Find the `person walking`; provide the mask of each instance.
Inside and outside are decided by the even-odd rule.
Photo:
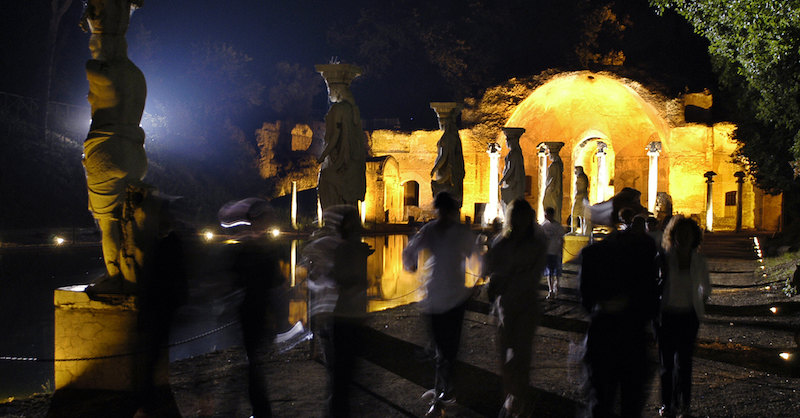
[[[435,364],[435,381],[434,388],[424,393],[423,398],[429,399],[431,404],[427,416],[438,416],[442,414],[445,406],[455,402],[453,390],[453,369],[457,357],[466,302],[473,290],[465,285],[466,258],[478,253],[479,248],[476,237],[468,227],[459,221],[458,204],[448,192],[441,192],[436,195],[434,202],[437,218],[425,225],[409,241],[403,252],[403,263],[407,270],[416,271],[420,252],[427,250],[430,255],[423,268],[423,280],[425,291],[425,296],[420,305],[424,318],[428,325]]]
[[[620,392],[620,417],[640,417],[644,405],[648,379],[648,367],[647,350],[648,332],[658,309],[658,277],[657,248],[654,240],[646,234],[643,216],[632,216],[635,212],[627,207],[620,211],[619,218],[624,220],[624,225],[605,239],[585,247],[581,253],[581,265],[578,279],[581,303],[590,315],[590,320],[586,338],[584,363],[586,367],[588,383],[588,415],[592,417],[613,417],[616,394]]]
[[[362,326],[366,317],[367,299],[367,257],[375,251],[361,241],[362,231],[358,209],[348,205],[336,205],[324,210],[325,231],[317,235],[303,250],[303,262],[310,270],[308,286],[312,296],[311,310],[315,331],[321,338],[328,381],[328,397],[326,417],[351,417],[350,398],[350,388],[356,369],[356,356],[362,348]]]
[[[517,199],[509,206],[505,230],[485,256],[484,275],[490,277],[487,292],[498,318],[497,341],[504,392],[507,395],[499,417],[529,416],[531,412],[528,396],[529,375],[532,353],[532,346],[535,330],[541,316],[537,293],[537,289],[544,267],[547,243],[544,234],[535,221],[535,212],[525,200]]]
[[[702,240],[702,232],[698,224],[692,219],[677,214],[670,221],[664,232],[663,238],[665,253],[662,275],[660,313],[656,326],[660,364],[660,371],[662,406],[659,412],[664,417],[685,416],[689,413],[691,397],[692,357],[699,327],[699,320],[704,316],[704,305],[711,292],[708,267],[706,260],[697,250]]]
[[[545,272],[548,282],[548,292],[547,299],[551,300],[557,297],[559,289],[558,285],[562,274],[562,264],[564,237],[566,230],[555,218],[555,209],[548,206],[545,210],[545,220],[542,225],[542,229],[547,239],[546,267]]]

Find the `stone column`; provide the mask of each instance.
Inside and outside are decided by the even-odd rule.
[[[331,105],[325,117],[326,128],[323,150],[317,161],[320,165],[317,190],[322,209],[341,204],[359,207],[359,201],[365,200],[366,186],[366,137],[361,125],[360,112],[350,89],[351,82],[361,74],[361,69],[354,64],[316,64],[315,69],[325,80]]]
[[[713,229],[713,186],[712,186],[714,182],[713,177],[717,175],[714,171],[707,171],[704,175],[706,178],[707,189],[706,208],[706,230],[712,233]]]
[[[742,230],[742,206],[743,188],[745,173],[742,171],[736,171],[733,176],[737,178],[737,195],[736,218],[736,223],[735,230],[738,232]]]
[[[291,196],[291,223],[294,230],[298,229],[297,218],[297,211],[298,207],[297,198],[297,181],[292,181]]]
[[[463,202],[463,181],[465,173],[462,145],[456,121],[461,109],[461,104],[454,102],[431,102],[430,107],[437,113],[440,127],[443,133],[437,144],[438,151],[436,160],[431,171],[431,191],[434,198],[440,192],[448,192],[458,202],[459,209]]]
[[[499,189],[498,177],[499,169],[500,145],[494,142],[489,144],[487,151],[490,159],[489,188],[489,202],[484,212],[483,219],[483,224],[489,224],[498,216],[503,217],[500,213],[498,201]]]
[[[649,158],[648,185],[648,205],[647,207],[650,212],[654,212],[656,200],[658,183],[658,158],[663,145],[658,141],[653,141],[648,144],[647,148],[647,154]]]
[[[547,175],[543,205],[545,209],[552,206],[555,210],[554,219],[559,222],[563,222],[561,214],[563,203],[563,163],[559,155],[560,149],[564,146],[564,142],[545,142],[549,151],[551,162],[547,169]]]
[[[597,203],[602,202],[606,200],[606,191],[609,183],[608,168],[606,162],[607,151],[606,153],[607,144],[601,141],[598,141],[596,154],[598,171],[597,178]]]
[[[538,184],[539,196],[538,194],[537,217],[538,224],[544,222],[544,212],[543,201],[546,184],[547,160],[548,149],[544,142],[538,145],[538,150],[537,154],[539,166]]]

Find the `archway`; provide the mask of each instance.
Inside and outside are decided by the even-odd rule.
[[[667,146],[671,131],[665,119],[666,102],[656,97],[636,82],[607,73],[595,73],[588,71],[580,71],[555,75],[536,89],[518,105],[505,126],[526,128],[520,142],[525,157],[526,173],[537,176],[540,171],[537,146],[543,142],[556,141],[565,143],[559,155],[564,165],[563,181],[562,220],[570,215],[574,192],[574,166],[579,165],[596,166],[598,143],[603,142],[608,146],[605,157],[608,168],[608,182],[598,178],[599,171],[589,176],[595,190],[594,199],[598,199],[598,191],[605,199],[624,186],[636,186],[646,197],[648,193],[648,144],[655,142]],[[532,199],[540,198],[539,182],[533,181]],[[598,188],[598,181],[606,186]]]

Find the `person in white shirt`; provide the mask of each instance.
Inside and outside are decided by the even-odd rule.
[[[545,210],[545,222],[542,223],[542,228],[548,241],[546,260],[545,273],[548,279],[548,294],[547,299],[553,299],[557,297],[558,293],[558,284],[561,278],[562,272],[562,255],[564,240],[563,236],[565,235],[566,231],[562,225],[555,219],[555,209],[548,206]]]
[[[473,254],[478,254],[477,238],[468,227],[459,221],[457,201],[447,192],[441,192],[433,199],[438,218],[425,225],[409,241],[403,252],[404,267],[408,270],[416,271],[420,252],[426,250],[429,254],[422,271],[425,295],[420,305],[424,317],[429,326],[430,337],[435,357],[435,388],[423,394],[423,398],[431,397],[431,406],[428,412],[431,416],[442,413],[445,404],[454,403],[452,373],[458,350],[463,319],[467,300],[472,293],[472,289],[465,284],[465,260]]]

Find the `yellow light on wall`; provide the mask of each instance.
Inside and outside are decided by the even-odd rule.
[[[65,239],[61,237],[57,236],[55,238],[54,236],[54,241],[55,245],[59,246],[64,244],[65,243]]]
[[[789,360],[791,358],[791,354],[786,352],[783,352],[779,354],[779,358],[780,357],[784,360]]]
[[[205,241],[208,242],[212,241],[214,239],[214,235],[213,232],[209,231],[205,231],[203,234]]]
[[[771,307],[769,310],[774,314],[778,313],[777,312],[777,308],[775,307]]]
[[[280,234],[280,230],[277,228],[272,228],[269,232],[272,237],[278,237]]]

